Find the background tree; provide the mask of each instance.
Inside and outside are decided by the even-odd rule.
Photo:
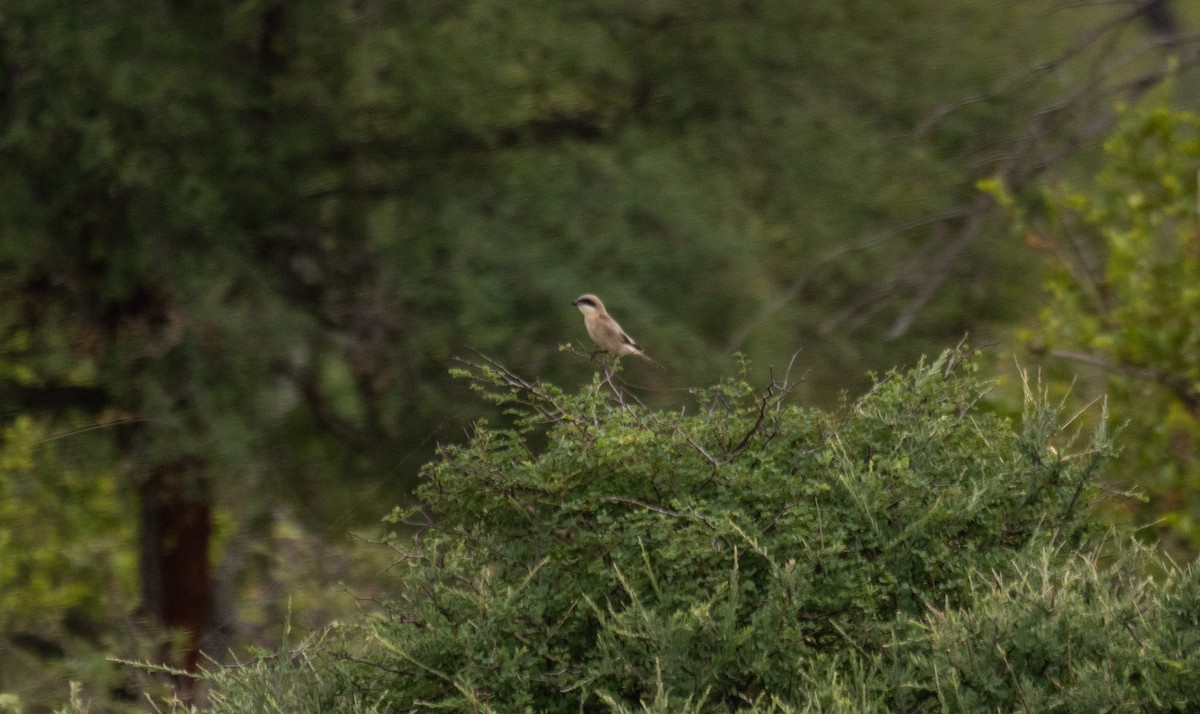
[[[1083,370],[1093,377],[1082,390],[1086,398],[1101,390],[1110,395],[1114,415],[1129,422],[1127,443],[1111,474],[1116,481],[1148,496],[1149,501],[1127,503],[1137,523],[1152,525],[1177,556],[1186,557],[1200,549],[1200,315],[1200,224],[1197,215],[1197,166],[1200,161],[1200,117],[1150,102],[1127,111],[1120,128],[1106,143],[1107,164],[1091,183],[1082,187],[1064,183],[1047,188],[1042,212],[1018,216],[1017,227],[1027,233],[1029,243],[1043,250],[1053,268],[1048,283],[1050,298],[1026,339],[1035,350],[1068,361],[1060,370]]]

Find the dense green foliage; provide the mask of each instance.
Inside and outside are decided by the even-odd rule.
[[[1045,211],[1032,215],[1019,214],[1015,225],[1050,254],[1049,299],[1026,339],[1037,351],[1070,361],[1056,366],[1064,381],[1072,380],[1074,371],[1099,371],[1103,378],[1078,392],[1101,391],[1108,394],[1115,419],[1129,422],[1125,448],[1111,471],[1112,479],[1147,495],[1148,501],[1129,503],[1139,523],[1154,522],[1168,544],[1183,557],[1200,550],[1200,223],[1196,166],[1200,163],[1200,116],[1150,103],[1126,111],[1119,130],[1106,142],[1106,164],[1090,185],[1060,185],[1046,191]]]
[[[1084,516],[1097,489],[1095,472],[1112,451],[1103,428],[1087,437],[1063,433],[1060,415],[1032,392],[1020,428],[978,406],[986,387],[959,354],[879,379],[869,393],[834,412],[784,405],[781,382],[756,391],[738,378],[695,393],[697,404],[685,412],[649,411],[600,376],[573,394],[486,365],[473,372],[485,392],[516,412],[512,429],[480,425],[467,445],[446,448],[426,470],[427,527],[415,539],[395,539],[397,577],[384,617],[298,648],[296,657],[216,675],[215,711],[281,710],[404,711],[414,707],[469,711],[866,711],[1013,710],[1055,711],[1138,710],[1137,702],[1157,701],[1181,711],[1200,704],[1200,691],[1188,672],[1198,665],[1200,581],[1195,571],[1173,571],[1158,583],[1136,576],[1132,556],[1105,572],[1096,563],[1100,538]]]
[[[70,448],[82,445],[79,436],[73,441],[26,417],[17,419],[0,432],[0,631],[8,635],[0,641],[0,690],[27,702],[60,701],[66,693],[62,683],[68,679],[84,682],[92,692],[119,685],[127,677],[104,659],[104,649],[112,645],[107,623],[131,621],[136,584],[136,564],[133,553],[134,524],[128,520],[129,497],[119,489],[119,480],[108,465],[97,470],[90,448]],[[129,652],[137,652],[129,641]]]
[[[140,417],[138,459],[145,468],[202,453],[219,498],[245,484],[291,496],[326,524],[356,506],[329,494],[403,492],[448,424],[465,416],[444,364],[469,346],[553,379],[577,376],[552,347],[581,332],[568,300],[585,290],[599,291],[681,383],[706,383],[733,348],[779,362],[799,346],[809,350],[817,389],[825,399],[869,369],[886,368],[1019,308],[1021,253],[976,240],[947,250],[959,267],[902,340],[884,341],[906,296],[923,284],[943,247],[906,227],[946,214],[954,232],[991,157],[1056,90],[1052,84],[998,82],[1026,71],[1032,48],[1049,56],[1067,39],[1026,3],[859,2],[658,3],[599,0],[584,8],[556,2],[389,3],[366,9],[344,3],[93,3],[85,17],[66,5],[16,0],[1,7],[3,75],[0,134],[0,275],[6,298],[2,325],[29,334],[18,356],[41,385],[87,385],[128,416]],[[1062,22],[1068,28],[1094,16],[1083,10]]]

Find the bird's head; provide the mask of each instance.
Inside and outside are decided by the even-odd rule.
[[[599,312],[603,312],[604,308],[603,304],[598,297],[593,294],[584,294],[571,303],[578,308],[585,316]]]

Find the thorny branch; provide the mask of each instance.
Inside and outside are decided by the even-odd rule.
[[[455,357],[455,361],[472,368],[471,378],[475,382],[486,387],[493,386],[489,377],[497,377],[506,385],[519,393],[523,392],[531,395],[533,399],[514,398],[515,402],[532,409],[549,422],[564,421],[583,426],[586,422],[562,407],[557,399],[538,383],[528,381],[493,358],[483,354],[477,353],[484,363],[479,363]]]
[[[644,409],[644,403],[634,395],[618,386],[614,381],[618,371],[616,367],[619,363],[617,359],[613,358],[603,351],[598,351],[589,353],[583,352],[568,344],[560,349],[598,364],[602,369],[604,376],[601,382],[612,391],[614,400],[627,411],[632,413],[632,407],[630,401]],[[623,380],[616,380],[627,387],[632,386]]]
[[[783,400],[803,378],[797,382],[790,382],[791,371],[800,352],[796,351],[792,355],[786,368],[782,382],[777,382],[772,371],[769,382],[758,402],[758,410],[755,422],[733,449],[727,449],[725,463],[730,462],[746,448],[756,434],[760,433],[769,410],[773,411],[777,416],[782,408]],[[778,432],[778,420],[772,422],[772,432],[766,436],[769,442]]]
[[[685,513],[650,504],[633,498],[620,496],[608,496],[603,499],[604,501],[629,504],[664,515],[677,518],[693,520],[698,520],[706,524],[710,528],[715,530],[716,526],[712,520],[703,515],[695,513]]]

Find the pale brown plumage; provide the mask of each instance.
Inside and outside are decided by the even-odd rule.
[[[615,320],[609,315],[600,299],[593,294],[583,294],[572,303],[583,315],[587,332],[598,347],[618,357],[633,354],[643,359],[660,370],[666,370],[663,366],[646,355],[642,349],[629,337]]]

